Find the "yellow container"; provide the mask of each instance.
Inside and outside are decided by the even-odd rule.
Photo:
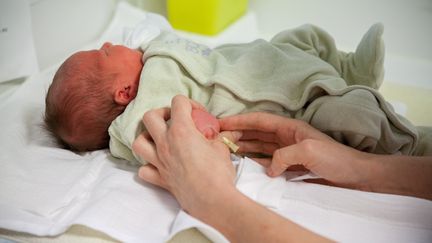
[[[207,35],[214,35],[218,33],[246,12],[248,0],[167,0],[167,8],[168,18],[173,27],[177,29]]]

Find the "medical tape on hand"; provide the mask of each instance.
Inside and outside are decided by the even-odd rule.
[[[222,142],[234,153],[238,151],[239,147],[239,146],[227,138],[223,136],[222,137]]]

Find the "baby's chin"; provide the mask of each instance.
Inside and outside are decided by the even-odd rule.
[[[127,48],[130,50],[131,54],[136,56],[140,58],[141,60],[143,53],[140,49],[135,49]]]

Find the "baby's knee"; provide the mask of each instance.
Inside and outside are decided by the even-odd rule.
[[[377,153],[388,153],[392,154],[397,152],[408,153],[414,142],[412,134],[409,130],[409,126],[399,126],[396,115],[386,103],[380,103],[385,101],[378,98],[375,94],[368,90],[359,88],[348,92],[340,96],[324,96],[317,99],[309,105],[308,110],[305,114],[309,114],[307,118],[311,125],[333,137],[340,142],[360,150]]]

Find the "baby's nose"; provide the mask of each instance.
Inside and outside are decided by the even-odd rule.
[[[108,42],[106,42],[102,45],[101,49],[106,49],[112,46],[112,43]]]

